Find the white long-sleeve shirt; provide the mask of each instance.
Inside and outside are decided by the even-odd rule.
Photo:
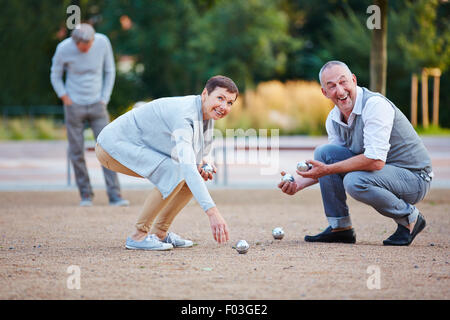
[[[50,77],[52,85],[59,98],[67,94],[75,104],[85,105],[96,103],[101,101],[107,104],[109,102],[115,79],[115,68],[113,52],[109,39],[104,34],[96,33],[93,43],[88,52],[84,53],[79,50],[72,38],[68,38],[59,43],[52,60],[51,73]],[[65,71],[66,73],[66,80],[64,84],[63,77]]]
[[[328,136],[328,140],[330,144],[345,145],[343,140],[335,131],[332,121],[334,121],[345,127],[352,125],[356,115],[360,115],[364,124],[364,154],[367,158],[385,161],[390,148],[390,138],[395,114],[394,110],[387,100],[379,96],[375,96],[368,99],[364,108],[362,108],[362,97],[363,93],[362,88],[357,86],[357,95],[355,105],[348,119],[347,123],[343,123],[341,113],[337,106],[331,110],[326,121],[326,128]]]

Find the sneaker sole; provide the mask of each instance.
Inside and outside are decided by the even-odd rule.
[[[318,239],[313,236],[305,236],[304,239],[305,242],[309,242],[326,243],[348,243],[352,244],[356,243],[356,236],[350,238],[336,239],[337,240],[329,239]]]
[[[339,243],[354,244],[356,243],[356,239],[344,240],[332,241],[314,240],[308,240],[304,239],[305,242],[318,243]]]
[[[186,248],[193,247],[193,244],[189,244],[191,245],[176,246],[173,247],[175,248]]]
[[[165,247],[157,248],[143,248],[135,247],[127,245],[126,244],[125,248],[131,250],[137,250],[154,251],[166,251],[171,250],[175,247],[169,247],[163,248]]]

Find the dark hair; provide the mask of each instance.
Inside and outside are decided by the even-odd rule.
[[[209,94],[214,91],[217,87],[225,88],[228,92],[232,93],[236,93],[236,99],[239,94],[239,91],[235,83],[229,78],[225,76],[219,75],[218,75],[211,77],[207,82],[205,86],[207,90],[208,94]]]

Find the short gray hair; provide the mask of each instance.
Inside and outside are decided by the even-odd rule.
[[[95,30],[91,25],[86,23],[82,23],[82,24],[76,26],[74,30],[72,31],[71,36],[73,40],[75,43],[82,42],[88,42],[92,40],[94,38],[95,34]]]
[[[322,75],[323,71],[335,65],[338,65],[343,67],[346,68],[349,73],[352,74],[352,73],[348,66],[343,62],[336,60],[332,60],[334,61],[329,61],[322,66],[319,73],[319,80],[322,87],[323,87],[321,76],[322,78]]]

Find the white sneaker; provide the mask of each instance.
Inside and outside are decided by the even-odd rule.
[[[88,198],[86,198],[81,200],[79,206],[82,207],[92,207],[93,205],[92,199]]]
[[[170,244],[172,244],[174,248],[182,248],[191,247],[193,246],[193,242],[191,240],[183,239],[178,235],[172,232],[168,232],[168,233],[164,239],[163,238],[162,242]]]
[[[129,201],[125,199],[120,198],[113,201],[110,201],[109,204],[110,206],[123,207],[127,207],[131,204],[130,203]]]
[[[159,238],[154,234],[150,234],[152,235],[148,235],[145,239],[140,241],[136,241],[129,237],[127,238],[125,247],[128,249],[141,250],[153,250],[160,251],[169,250],[173,249],[173,245],[169,243],[165,243],[159,240]]]

